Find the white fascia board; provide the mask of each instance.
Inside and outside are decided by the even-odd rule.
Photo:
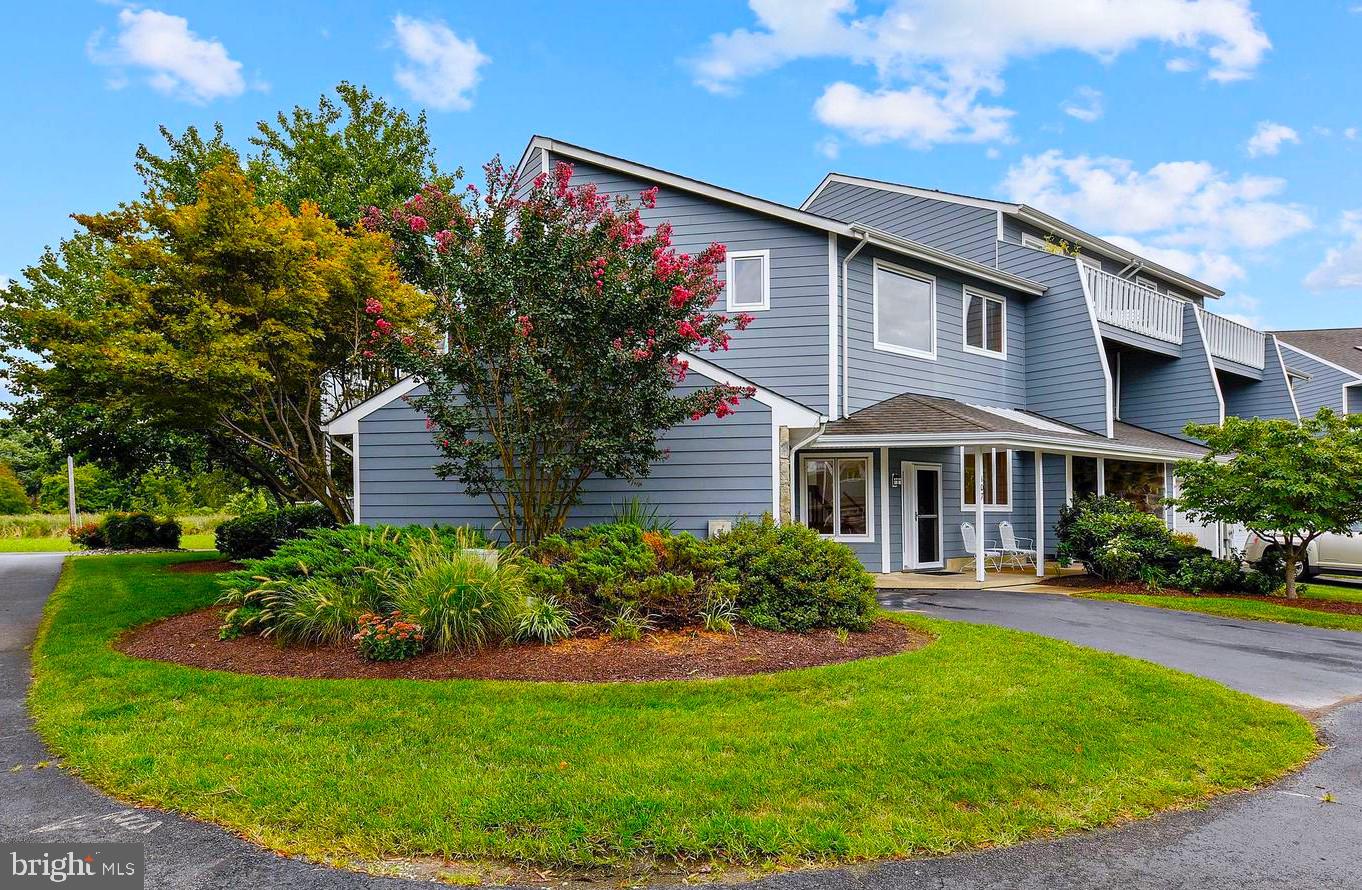
[[[1126,250],[1099,237],[1086,232],[1025,204],[1007,212],[1031,224],[1047,229],[1097,253],[1125,262],[1138,261],[1142,267],[1203,296],[1217,299],[1225,294],[1223,290],[1197,280]]]
[[[1012,433],[992,435],[984,433],[951,433],[953,434],[821,435],[804,448],[929,447],[948,447],[971,446],[1006,448],[1016,450],[1042,450],[1048,453],[1056,453],[1139,459],[1155,461],[1173,461],[1199,457],[1193,453],[1160,449],[1125,447],[1115,444],[1083,443],[1072,440]]]
[[[834,172],[826,175],[822,181],[801,205],[801,209],[807,209],[827,186],[835,182],[855,185],[917,197],[932,199],[950,203],[992,210],[1003,210],[1014,213],[1021,205],[1017,204],[973,197],[935,190]]]
[[[689,353],[682,353],[681,357],[689,363],[689,369],[717,383],[740,387],[751,387],[756,390],[753,399],[771,410],[773,425],[797,428],[811,428],[827,422],[827,418],[817,412],[746,379],[706,360]]]
[[[334,418],[322,426],[323,432],[333,435],[352,435],[358,432],[359,422],[364,418],[395,400],[406,395],[420,385],[420,380],[413,376],[409,376],[376,395]]]
[[[1295,346],[1284,340],[1277,338],[1281,347],[1288,349],[1309,359],[1320,363],[1351,377],[1357,382],[1362,382],[1362,376],[1356,372],[1320,357],[1302,348]]]
[[[864,226],[845,223],[826,217],[639,164],[537,135],[526,152],[537,146],[557,157],[577,160],[627,175],[644,182],[662,185],[822,231],[858,239],[866,232],[873,234],[872,242],[887,250],[1033,295],[1043,294],[1047,289],[1045,285],[956,255]]]

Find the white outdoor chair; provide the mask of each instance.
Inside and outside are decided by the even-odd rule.
[[[960,522],[960,528],[963,542],[970,558],[965,565],[970,568],[976,568],[976,557],[978,540],[975,528],[971,522]],[[992,569],[997,571],[1001,568],[1004,555],[1003,551],[995,546],[991,548],[985,539],[984,544],[984,564],[985,570]]]
[[[1004,563],[1020,568],[1035,567],[1036,563],[1036,552],[1033,538],[1018,538],[1011,523],[1003,520],[999,525],[999,532],[1001,539],[1001,546]]]

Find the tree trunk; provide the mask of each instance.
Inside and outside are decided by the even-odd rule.
[[[1284,545],[1285,559],[1285,594],[1288,599],[1298,599],[1298,594],[1296,588],[1297,556],[1297,549],[1295,543],[1288,543]]]

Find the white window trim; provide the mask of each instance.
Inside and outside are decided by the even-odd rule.
[[[771,272],[770,251],[764,249],[729,252],[726,259],[725,278],[726,309],[730,312],[748,312],[770,310],[770,276]],[[759,257],[762,261],[762,297],[760,303],[752,304],[734,304],[733,299],[733,289],[735,261],[739,259],[751,259]]]
[[[901,493],[901,519],[903,526],[902,553],[902,564],[905,570],[912,570],[945,567],[944,540],[945,517],[944,504],[944,469],[940,463],[912,461],[902,461],[900,465]],[[919,468],[935,471],[937,475],[937,560],[932,562],[917,562],[913,557],[913,545],[917,543],[916,532],[916,483],[915,472]]]
[[[1009,513],[1013,511],[1013,502],[1016,493],[1015,484],[1016,460],[1017,451],[1006,448],[987,448],[982,456],[984,460],[992,460],[996,471],[995,453],[1000,450],[1008,453],[1008,491],[1009,501],[1007,505],[984,504],[984,512]],[[966,502],[967,491],[965,480],[966,461],[973,461],[975,449],[967,447],[961,449],[960,472],[960,504],[962,512],[974,513],[975,505]]]
[[[874,460],[872,452],[848,452],[844,453],[814,453],[801,455],[800,470],[800,523],[808,526],[807,463],[812,460],[857,460],[865,462],[867,468],[866,483],[867,534],[861,535],[819,534],[822,537],[845,543],[873,543],[875,539],[875,489]],[[834,471],[834,502],[841,505],[837,490],[840,485],[840,472]],[[834,530],[840,526],[840,510],[834,513]]]
[[[1007,333],[1008,329],[1008,301],[1006,297],[970,286],[965,286],[962,290],[962,344],[965,352],[992,358],[1006,360],[1008,353]],[[1002,332],[1001,351],[992,350],[987,348],[988,339],[987,316],[986,306],[983,315],[983,342],[985,346],[978,347],[970,345],[968,341],[968,306],[971,295],[986,301],[991,300],[1001,303]]]
[[[872,271],[872,314],[874,349],[881,351],[885,351],[907,356],[935,361],[937,357],[937,335],[936,314],[937,290],[935,277],[918,271],[878,259],[873,260]],[[929,308],[930,352],[884,342],[880,338],[880,325],[879,273],[881,269],[926,283],[929,287]]]
[[[1078,261],[1097,271],[1104,272],[1103,266],[1099,258],[1086,254],[1079,253],[1077,256]]]
[[[1065,457],[1065,477],[1066,491],[1065,498],[1066,502],[1072,504],[1075,498],[1073,483],[1073,460],[1075,455],[1068,453]],[[1105,458],[1100,456],[1079,454],[1078,457],[1095,457],[1097,464],[1097,497],[1105,497]]]
[[[1156,293],[1160,292],[1157,280],[1144,276],[1137,275],[1135,278],[1135,283],[1137,287],[1144,288]]]
[[[1024,231],[1021,235],[1021,243],[1023,247],[1050,252],[1047,242],[1042,238]]]

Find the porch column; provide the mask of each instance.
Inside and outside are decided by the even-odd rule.
[[[976,581],[982,584],[985,580],[985,524],[983,470],[983,448],[977,445],[974,450],[975,494],[975,516],[976,538],[975,547]]]
[[[1035,491],[1035,533],[1034,537],[1036,573],[1038,578],[1044,578],[1045,574],[1045,518],[1044,495],[1043,462],[1043,453],[1036,449],[1033,453],[1033,459],[1035,467],[1034,477]]]

